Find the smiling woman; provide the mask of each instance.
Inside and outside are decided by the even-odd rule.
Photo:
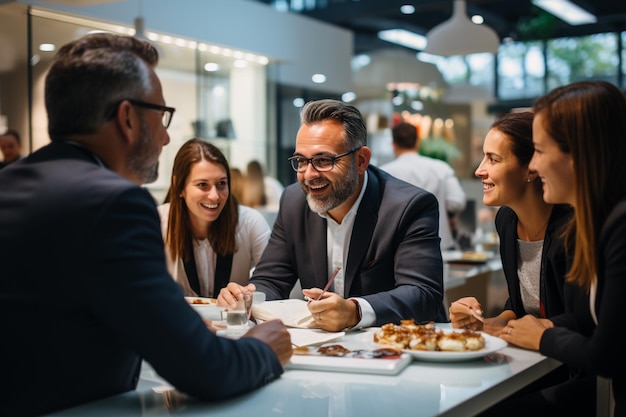
[[[169,272],[183,289],[186,296],[217,297],[219,290],[232,281],[243,285],[247,284],[250,273],[260,258],[269,238],[270,232],[268,224],[260,213],[248,207],[239,205],[236,198],[231,195],[231,171],[224,155],[217,147],[205,141],[193,138],[184,143],[175,157],[170,186],[164,202],[158,209],[161,217],[162,232],[165,242]]]

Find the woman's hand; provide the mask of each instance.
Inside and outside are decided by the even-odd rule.
[[[242,286],[234,282],[230,282],[226,287],[222,288],[217,298],[217,306],[227,306],[235,308],[238,300],[243,300],[243,292],[248,292],[252,293],[256,290],[256,286],[253,284],[249,284],[245,286]]]
[[[549,319],[540,319],[531,315],[527,315],[517,320],[510,320],[498,336],[507,342],[523,348],[530,349],[538,351],[539,349],[541,338],[545,330],[554,327],[554,325]]]
[[[481,305],[475,297],[464,297],[452,303],[449,308],[449,315],[451,322],[453,328],[462,328],[474,330],[482,330],[484,320],[482,317],[482,309]]]

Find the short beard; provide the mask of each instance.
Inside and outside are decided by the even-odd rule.
[[[142,120],[140,132],[140,139],[135,147],[134,152],[131,156],[129,163],[131,172],[141,180],[143,184],[153,183],[158,178],[159,156],[157,153],[155,161],[153,155],[155,147],[154,140],[150,134],[148,123]]]
[[[344,176],[341,176],[336,183],[330,183],[331,191],[330,196],[322,198],[314,197],[307,193],[305,185],[301,184],[306,194],[307,203],[312,211],[319,214],[324,214],[339,206],[352,196],[357,190],[359,181],[358,178],[357,167],[352,158],[351,160],[350,167]]]

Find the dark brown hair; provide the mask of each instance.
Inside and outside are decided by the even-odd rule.
[[[175,156],[172,172],[171,183],[163,203],[170,203],[168,223],[165,242],[168,246],[173,258],[179,257],[187,262],[193,255],[193,237],[189,211],[184,200],[181,196],[192,168],[196,164],[203,160],[222,166],[227,174],[228,181],[229,195],[224,208],[219,217],[209,225],[208,239],[214,251],[220,255],[233,254],[236,250],[236,231],[238,223],[238,203],[230,192],[231,175],[228,161],[222,152],[215,146],[203,140],[193,138],[184,143]]]
[[[418,132],[417,128],[413,125],[405,122],[401,122],[392,128],[392,140],[399,148],[404,149],[414,149],[416,146],[418,138]]]

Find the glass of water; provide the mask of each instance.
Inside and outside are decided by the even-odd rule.
[[[248,329],[248,325],[253,298],[252,292],[243,292],[240,300],[238,300],[235,307],[223,310],[222,315],[222,319],[226,321],[227,331],[245,331]]]

